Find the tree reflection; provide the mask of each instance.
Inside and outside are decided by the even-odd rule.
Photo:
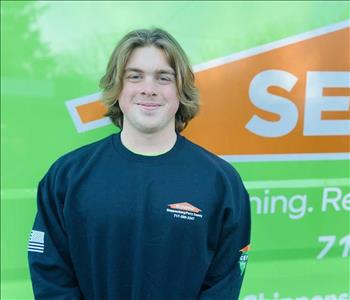
[[[3,1],[1,4],[1,61],[2,77],[13,78],[40,79],[51,78],[52,71],[54,66],[54,61],[47,46],[41,42],[39,30],[34,25],[37,18],[45,9],[46,5],[42,3],[32,2],[27,2]]]

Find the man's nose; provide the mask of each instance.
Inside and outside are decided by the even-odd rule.
[[[141,94],[145,96],[156,96],[157,94],[156,89],[156,85],[153,78],[148,78],[146,77],[143,83],[142,90],[141,89]]]

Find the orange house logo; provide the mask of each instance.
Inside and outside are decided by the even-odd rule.
[[[197,213],[201,212],[201,210],[194,206],[189,203],[185,202],[181,203],[178,203],[169,205],[170,208],[178,210],[187,211]]]
[[[180,219],[184,220],[191,221],[197,220],[203,218],[203,215],[199,213],[203,210],[198,208],[187,202],[181,202],[183,203],[179,203],[169,204],[167,210],[166,208],[166,212],[171,214],[176,219]]]
[[[346,21],[298,35],[201,64],[194,67],[196,81],[201,97],[201,112],[186,129],[183,134],[207,149],[229,160],[249,160],[322,159],[349,159],[350,145],[349,141],[350,129],[350,22]],[[102,116],[106,110],[99,100],[100,93],[65,102],[79,133],[109,124],[109,120]]]

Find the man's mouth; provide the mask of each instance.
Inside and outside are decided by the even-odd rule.
[[[136,104],[142,108],[142,109],[149,110],[154,110],[162,106],[161,104],[153,103],[143,102],[138,103]]]

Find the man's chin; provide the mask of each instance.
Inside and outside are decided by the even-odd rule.
[[[139,122],[137,127],[138,131],[143,133],[146,134],[154,134],[159,133],[163,131],[167,131],[169,126],[169,122],[173,121],[171,119],[168,123],[160,122]],[[174,120],[173,122],[175,122]]]
[[[160,130],[159,126],[153,125],[148,125],[150,124],[143,126],[141,126],[138,128],[140,132],[141,132],[145,134],[153,134],[159,132]]]

